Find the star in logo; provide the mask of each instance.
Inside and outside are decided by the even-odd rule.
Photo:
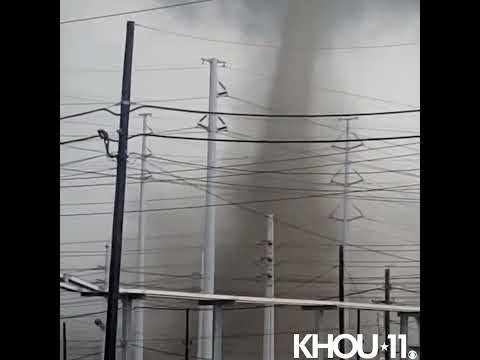
[[[389,345],[386,345],[385,343],[381,345],[381,350],[383,351],[387,351],[387,349]]]

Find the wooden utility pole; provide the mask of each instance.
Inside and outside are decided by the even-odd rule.
[[[134,31],[134,21],[127,21],[127,27],[125,49],[123,71],[120,117],[120,128],[118,132],[118,151],[116,156],[117,162],[115,195],[113,217],[113,222],[110,265],[109,273],[107,315],[105,338],[105,345],[104,360],[115,360],[116,356],[117,324],[118,318],[119,283],[120,277],[123,223],[127,165],[127,150],[130,103],[131,78],[133,53]]]

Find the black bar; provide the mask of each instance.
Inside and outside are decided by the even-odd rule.
[[[185,337],[185,360],[189,360],[189,341],[190,343],[189,334],[189,310],[187,307],[185,314]]]
[[[118,312],[119,287],[121,260],[124,207],[126,182],[128,129],[129,122],[130,100],[131,80],[133,49],[134,35],[134,21],[127,21],[127,27],[124,60],[121,98],[120,127],[118,137],[118,145],[115,197],[114,204],[110,267],[107,315],[105,338],[105,351],[104,360],[115,360],[116,356],[116,347]]]
[[[221,305],[233,305],[235,302],[235,300],[200,300],[199,299],[198,304],[202,306]]]
[[[344,301],[344,249],[342,244],[339,247],[339,301]],[[339,308],[339,334],[344,334],[345,329],[344,312],[344,308]],[[344,340],[340,340],[339,347],[340,352],[345,353],[345,345]]]
[[[67,360],[67,345],[66,328],[66,324],[67,323],[63,322],[63,360]]]
[[[361,334],[361,318],[360,309],[357,309],[357,330],[356,328],[357,335]],[[356,358],[358,360],[360,360],[360,356],[358,352],[357,351]]]
[[[388,336],[390,333],[390,312],[385,310],[384,314],[384,318],[385,338],[385,344],[389,345],[388,347],[388,351],[385,352],[385,359],[388,360],[390,359],[390,352],[391,346]],[[390,269],[385,269],[385,304],[389,304],[391,303],[390,298]]]

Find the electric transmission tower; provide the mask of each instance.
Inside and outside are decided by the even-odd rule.
[[[364,146],[362,141],[349,142],[350,139],[360,139],[355,133],[351,131],[350,121],[358,118],[346,118],[338,120],[345,123],[345,129],[338,138],[346,141],[345,142],[332,145],[333,148],[344,151],[344,164],[331,179],[331,183],[338,185],[343,187],[343,194],[341,199],[337,206],[332,212],[329,217],[337,222],[338,226],[337,230],[338,238],[341,244],[339,248],[339,301],[345,301],[344,290],[344,244],[348,244],[350,240],[350,233],[349,224],[354,221],[364,217],[362,212],[351,200],[349,196],[350,187],[364,181],[363,177],[352,167],[350,157],[350,150]],[[339,311],[339,330],[340,334],[345,333],[345,313],[343,307]],[[344,343],[342,341],[339,346],[344,347]]]

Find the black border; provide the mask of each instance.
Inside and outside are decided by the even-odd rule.
[[[476,19],[468,19],[468,14],[476,15],[462,3],[447,3],[421,1],[421,261],[422,359],[449,358],[464,359],[476,357],[475,333],[466,324],[473,321],[476,303],[475,289],[478,260],[473,257],[476,253],[476,231],[478,202],[474,199],[477,165],[476,115],[474,111],[477,103],[474,75],[478,66],[476,51]],[[4,84],[7,99],[14,100],[14,104],[4,102],[4,108],[9,110],[2,120],[11,128],[4,131],[2,141],[11,140],[4,178],[10,182],[4,187],[11,196],[6,212],[11,231],[4,238],[5,270],[4,299],[10,311],[6,311],[8,346],[14,358],[56,356],[59,349],[53,340],[56,329],[59,343],[61,338],[59,322],[59,290],[56,278],[59,259],[59,235],[58,147],[58,104],[54,100],[59,94],[59,2],[24,2],[4,13],[9,23],[4,26],[2,59],[11,61],[2,68],[4,75],[10,75],[10,82]]]

